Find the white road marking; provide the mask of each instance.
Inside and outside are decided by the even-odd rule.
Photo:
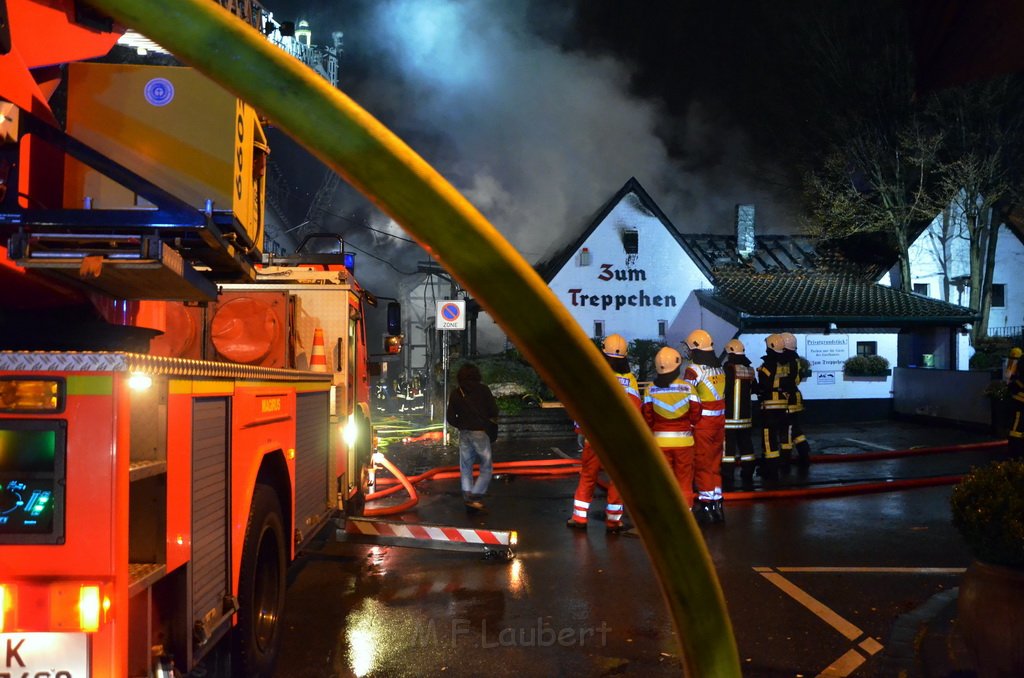
[[[850,675],[854,671],[865,661],[865,657],[853,648],[845,653],[822,672],[818,674],[817,678],[844,678]]]
[[[887,451],[893,451],[895,448],[885,446],[874,443],[869,442],[851,438],[845,438],[845,440],[862,445],[879,449]]]
[[[871,573],[894,574],[962,574],[966,568],[946,567],[866,567],[779,567],[774,569],[780,572],[813,573]]]
[[[863,631],[843,618],[831,609],[779,574],[766,572],[761,572],[760,574],[804,606],[851,641],[855,640],[863,635]]]

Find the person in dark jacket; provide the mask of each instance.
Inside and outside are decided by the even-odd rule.
[[[475,364],[467,363],[460,368],[457,374],[458,387],[453,390],[449,398],[446,414],[448,424],[458,429],[460,434],[459,438],[461,485],[465,506],[472,511],[484,511],[485,507],[481,500],[486,493],[493,473],[491,440],[487,430],[494,426],[498,416],[497,404],[490,390],[482,381],[480,370]],[[473,474],[474,463],[479,463],[479,473],[474,483]]]
[[[751,438],[752,418],[751,396],[755,389],[756,375],[750,361],[745,355],[745,347],[739,339],[731,339],[726,346],[726,357],[723,366],[726,376],[725,454],[722,467],[723,483],[731,489],[733,484],[735,467],[739,464],[742,486],[748,490],[752,485],[756,459]]]
[[[1013,347],[1010,352],[1004,375],[1004,380],[1008,387],[1010,410],[1010,428],[1008,442],[1008,451],[1012,457],[1024,457],[1024,371],[1021,366],[1021,360],[1024,353],[1020,347]]]

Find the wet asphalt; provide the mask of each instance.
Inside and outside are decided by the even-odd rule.
[[[595,498],[587,532],[566,529],[576,476],[549,477],[498,475],[489,487],[486,514],[468,514],[462,504],[456,478],[418,482],[419,504],[400,518],[405,521],[518,532],[520,541],[511,560],[471,553],[343,542],[327,530],[290,570],[284,641],[276,675],[285,678],[368,676],[681,676],[680,646],[641,539],[629,534],[607,535],[600,520],[604,497]],[[727,501],[726,523],[702,531],[724,592],[744,676],[886,676],[914,670],[915,656],[892,641],[901,620],[955,586],[971,558],[949,518],[950,484],[931,487],[867,492],[829,498],[786,498]],[[826,455],[804,475],[791,470],[783,487],[858,487],[901,479],[950,476],[1006,454],[1003,447],[888,460],[825,463],[842,455],[990,441],[990,434],[904,421],[807,428],[814,455]],[[576,454],[573,440],[498,442],[495,461],[562,457]],[[392,447],[387,454],[407,475],[455,463],[455,448]]]

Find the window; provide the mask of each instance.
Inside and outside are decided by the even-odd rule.
[[[600,320],[596,320],[594,323],[594,331],[593,336],[600,338],[604,337],[604,321]]]
[[[913,293],[925,296],[929,296],[929,283],[913,283]]]
[[[992,283],[991,307],[996,308],[1000,308],[1005,307],[1005,284],[1000,284]]]
[[[667,320],[658,320],[657,322],[658,332],[657,337],[664,339],[667,332]]]
[[[858,341],[856,344],[857,356],[870,356],[877,355],[877,342],[873,341]]]

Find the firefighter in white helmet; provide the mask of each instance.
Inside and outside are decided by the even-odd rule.
[[[725,386],[726,378],[709,333],[700,328],[691,332],[684,342],[689,353],[690,361],[684,372],[684,379],[692,384],[701,402],[701,417],[694,427],[695,455],[695,480],[697,498],[693,511],[699,523],[724,522],[722,491],[721,465],[725,440]]]
[[[687,507],[693,507],[694,489],[694,449],[693,426],[700,420],[700,401],[692,385],[680,377],[682,361],[679,352],[669,347],[663,347],[657,353],[654,361],[657,374],[645,395],[642,407],[642,413],[669,465],[678,483]]]
[[[797,463],[801,469],[806,469],[810,462],[810,447],[800,425],[800,414],[804,409],[802,395],[799,389],[799,385],[801,381],[801,365],[797,349],[797,341],[794,334],[787,332],[781,334],[784,349],[783,356],[789,366],[786,387],[788,396],[786,433],[781,442],[781,453],[783,469],[787,469],[794,450],[797,454]]]
[[[725,400],[725,453],[723,457],[722,473],[724,487],[729,488],[733,483],[734,471],[737,464],[740,468],[741,484],[749,489],[752,485],[756,459],[751,438],[752,418],[751,396],[756,382],[756,374],[745,354],[745,346],[740,340],[735,338],[726,343],[726,353],[723,369],[726,375]]]
[[[589,508],[600,473],[602,469],[599,458],[588,441],[584,439],[581,461],[582,463],[578,485],[574,495],[572,516],[567,520],[567,527],[586,530],[587,526]],[[641,405],[637,380],[631,371],[627,356],[627,342],[620,334],[607,335],[603,342],[602,350],[608,364],[631,403],[639,410]],[[623,519],[624,508],[621,495],[610,480],[607,488],[606,521],[606,532],[617,533],[626,529]]]
[[[760,400],[762,425],[761,473],[766,482],[772,483],[778,480],[778,470],[781,446],[781,439],[786,429],[788,397],[785,387],[788,377],[788,363],[783,359],[784,345],[781,335],[773,333],[765,339],[766,351],[758,371],[758,395]]]
[[[1022,354],[1022,348],[1014,347],[1010,351],[1003,378],[1007,382],[1010,408],[1010,427],[1008,441],[1008,451],[1011,456],[1018,457],[1024,456],[1024,371],[1021,364]]]

